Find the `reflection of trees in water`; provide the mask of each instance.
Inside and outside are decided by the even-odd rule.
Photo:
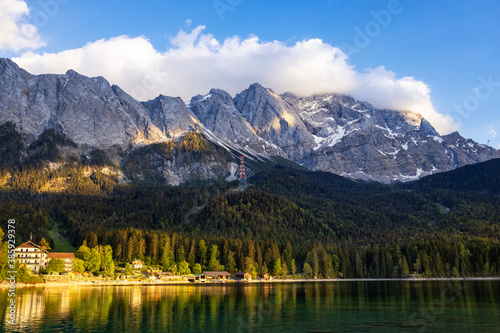
[[[82,331],[88,331],[92,329],[105,329],[107,324],[113,300],[113,287],[98,287],[94,288],[90,287],[76,287],[75,289],[70,312],[71,316],[70,320]]]
[[[182,328],[184,330],[198,330],[209,327],[217,327],[219,322],[227,323],[238,320],[252,327],[258,327],[266,320],[278,323],[284,319],[293,320],[295,309],[300,308],[316,309],[313,313],[321,314],[321,309],[346,307],[361,308],[369,305],[364,303],[368,295],[368,291],[365,285],[360,283],[346,284],[334,284],[318,283],[296,284],[263,283],[242,285],[203,285],[191,286],[181,285],[159,286],[88,286],[52,287],[23,290],[20,304],[22,323],[29,326],[41,321],[43,317],[56,318],[68,331],[105,330],[109,329],[127,331],[157,330],[162,331]],[[370,293],[385,294],[387,290],[370,290]],[[341,299],[340,294],[350,295]]]
[[[340,324],[350,320],[356,320],[360,310],[378,309],[377,315],[391,318],[396,308],[398,312],[414,311],[415,304],[430,304],[443,295],[443,289],[448,303],[442,305],[448,308],[470,309],[480,306],[478,295],[494,300],[498,289],[490,284],[470,284],[470,288],[463,288],[463,282],[390,282],[363,282],[274,284],[201,285],[133,286],[79,286],[18,289],[16,301],[18,306],[18,329],[41,332],[48,326],[61,328],[67,332],[94,331],[126,331],[137,332],[160,331],[216,331],[218,327],[251,328],[257,332],[259,328],[285,324],[323,328],[314,323]],[[4,319],[6,304],[4,300],[0,305]],[[0,297],[5,296],[4,291],[0,290]]]
[[[21,328],[29,327],[32,322],[40,322],[46,314],[46,304],[44,301],[43,288],[31,288],[27,289],[17,289],[16,292],[16,327]]]

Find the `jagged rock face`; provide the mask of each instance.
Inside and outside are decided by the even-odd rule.
[[[311,150],[314,146],[314,141],[313,137],[297,114],[293,106],[288,103],[270,89],[267,89],[256,83],[235,97],[235,105],[242,115],[255,130],[258,136],[282,149],[291,160],[298,160]]]
[[[316,145],[310,154],[298,162],[313,170],[329,171],[348,177],[386,182],[397,180],[405,181],[414,180],[433,173],[448,171],[461,166],[500,157],[500,152],[462,137],[457,133],[442,137],[434,129],[420,114],[376,109],[368,103],[359,102],[349,97],[329,94],[299,99],[291,94],[284,94],[283,98],[295,107],[308,129],[314,136]]]
[[[233,98],[222,90],[212,89],[208,95],[194,97],[187,106],[181,99],[161,95],[153,100],[141,103],[116,86],[111,86],[103,77],[89,78],[70,70],[65,75],[31,75],[9,60],[0,58],[0,125],[11,120],[27,138],[27,144],[49,127],[61,131],[78,144],[103,149],[115,146],[143,145],[178,138],[196,129],[212,142],[231,151],[247,152],[252,156],[268,158],[273,155],[287,158],[313,170],[328,171],[353,178],[370,179],[385,182],[396,180],[409,181],[434,173],[447,171],[466,165],[500,157],[499,151],[463,138],[457,132],[443,137],[420,114],[376,109],[368,103],[357,101],[350,97],[333,94],[326,94],[303,98],[287,93],[280,96],[256,83]],[[184,169],[171,167],[165,160],[164,175],[175,169],[184,177]],[[177,178],[170,174],[169,180],[182,182],[185,178]],[[201,178],[211,175],[210,171]]]
[[[203,124],[205,129],[211,132],[206,135],[214,134],[219,140],[223,140],[224,144],[234,143],[254,154],[266,154],[280,156],[285,155],[283,151],[257,135],[255,130],[247,121],[236,107],[233,99],[227,92],[217,89],[212,89],[206,96],[200,95],[193,97],[188,105]]]
[[[233,180],[237,167],[233,162],[234,158],[223,148],[211,142],[202,134],[198,132],[191,132],[183,137],[167,142],[137,148],[130,153],[125,160],[123,166],[126,176],[133,180],[146,181],[149,179],[164,179],[168,184],[177,185],[190,181],[197,180],[205,180],[209,179],[234,176],[229,180]]]
[[[24,133],[33,137],[43,131],[44,126],[43,124],[47,123],[50,117],[50,110],[48,107],[42,108],[35,114],[28,112],[29,107],[28,94],[28,82],[33,76],[21,69],[14,63],[7,59],[0,59],[0,122],[3,123],[10,121],[15,123],[21,128]]]
[[[201,163],[199,162],[195,162],[187,166],[179,166],[173,162],[168,161],[160,168],[162,175],[166,180],[169,185],[178,185],[195,180],[207,180],[219,178],[229,174],[230,162],[224,165],[214,161]]]
[[[123,91],[120,87],[113,85],[112,89],[119,101],[124,111],[129,115],[140,132],[135,140],[135,144],[139,142],[138,140],[149,142],[153,142],[164,139],[164,134],[154,123],[149,117],[148,110],[139,102]]]
[[[32,139],[46,129],[51,128],[61,130],[77,144],[105,148],[116,146],[125,146],[130,143],[134,144],[145,141],[154,141],[162,139],[162,135],[160,131],[154,128],[146,117],[148,112],[117,87],[113,89],[103,77],[89,78],[81,75],[71,70],[63,75],[31,75],[18,67],[14,62],[3,59],[0,62],[0,78],[2,86],[0,98],[0,122],[13,121],[20,130]]]
[[[178,97],[177,98],[160,95],[160,96],[147,102],[142,103],[149,113],[149,117],[154,124],[159,128],[164,135],[169,138],[174,138],[194,129],[198,129],[202,127],[201,123],[189,108],[188,109],[182,99]]]
[[[220,138],[232,141],[241,145],[246,144],[247,140],[251,138],[258,139],[251,125],[243,118],[241,114],[236,108],[234,104],[233,99],[228,93],[222,90],[212,89],[206,96],[198,95],[192,98],[189,104],[190,109],[192,110],[204,125],[206,129],[210,130]]]

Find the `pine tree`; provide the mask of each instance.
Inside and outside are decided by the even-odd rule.
[[[185,261],[185,253],[184,248],[183,246],[179,246],[178,250],[177,248],[177,253],[176,260],[177,262],[181,262]]]
[[[442,259],[440,253],[438,252],[436,253],[435,262],[435,272],[434,276],[440,277],[444,277],[445,276]]]
[[[153,233],[150,237],[150,240],[148,246],[148,254],[151,258],[156,259],[158,258],[158,244],[159,242],[157,233]]]
[[[272,274],[276,276],[280,276],[283,275],[283,271],[281,263],[281,259],[280,258],[276,258],[275,260],[274,258]]]
[[[208,270],[211,271],[218,271],[220,266],[220,264],[218,258],[219,253],[218,246],[214,244],[211,246],[210,253],[210,258],[208,266]]]
[[[237,269],[237,265],[235,259],[235,252],[234,252],[230,250],[228,252],[228,257],[227,270],[232,274],[236,273]]]
[[[313,270],[309,263],[306,262],[304,265],[303,270],[304,275],[308,278],[312,278],[313,276]]]
[[[400,267],[401,277],[408,277],[410,273],[408,263],[405,255],[403,255],[401,260],[399,261],[401,262]]]
[[[187,260],[191,268],[192,267],[195,265],[196,257],[196,243],[194,239],[193,239],[191,243],[190,252],[189,250],[188,258]]]
[[[259,245],[257,245],[256,250],[256,263],[258,267],[259,271],[259,273],[263,273],[262,270],[263,260],[261,246]]]
[[[199,261],[202,266],[206,264],[205,263],[207,252],[207,247],[205,241],[206,240],[201,239],[198,244],[198,255]]]
[[[164,272],[165,271],[169,270],[173,261],[173,253],[170,247],[170,242],[168,238],[164,241],[164,245],[161,258],[161,264],[163,268]]]
[[[146,246],[145,239],[142,237],[141,236],[138,242],[137,249],[137,256],[141,259],[143,259],[146,251]]]

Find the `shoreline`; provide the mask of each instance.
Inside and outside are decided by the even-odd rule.
[[[124,281],[106,280],[93,282],[89,281],[77,281],[54,283],[37,283],[33,284],[21,283],[16,283],[16,288],[46,287],[89,286],[93,287],[106,286],[155,286],[178,285],[207,286],[211,285],[215,286],[228,285],[251,285],[281,283],[303,283],[350,282],[415,282],[438,281],[500,281],[500,277],[463,277],[461,278],[380,278],[348,279],[277,279],[262,281],[258,280],[246,281],[213,282],[197,283],[192,283],[187,280],[169,281]],[[7,282],[0,282],[0,289],[9,289],[11,285]]]

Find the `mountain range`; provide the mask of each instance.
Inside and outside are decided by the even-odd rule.
[[[144,179],[146,174],[152,172],[166,179],[168,183],[179,184],[190,180],[191,175],[201,178],[227,177],[232,180],[236,175],[236,156],[243,153],[250,161],[261,162],[289,160],[313,171],[326,171],[351,178],[383,182],[416,180],[421,177],[500,157],[500,151],[465,138],[456,132],[442,136],[420,114],[375,108],[371,104],[333,93],[302,97],[287,93],[280,95],[256,82],[234,97],[221,89],[212,89],[208,94],[195,96],[188,103],[177,97],[160,96],[147,102],[139,102],[116,85],[111,85],[102,77],[89,78],[70,70],[62,75],[51,74],[33,75],[22,69],[9,59],[0,59],[0,125],[10,122],[15,124],[27,148],[49,129],[65,136],[75,144],[72,154],[77,155],[99,149],[124,168],[130,171],[129,178]],[[187,158],[181,154],[193,151],[196,156]],[[131,168],[131,161],[141,165]],[[198,133],[188,137],[191,132]]]

